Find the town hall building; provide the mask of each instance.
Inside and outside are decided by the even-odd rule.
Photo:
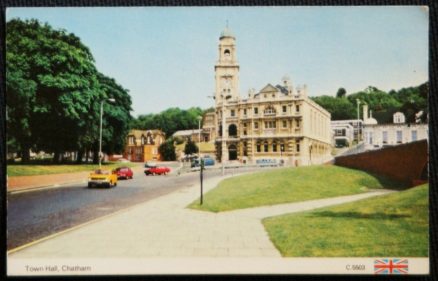
[[[215,66],[215,109],[213,122],[215,130],[212,136],[215,140],[218,159],[224,158],[224,162],[237,160],[243,163],[259,163],[264,161],[280,163],[295,166],[317,164],[327,161],[331,158],[331,140],[330,113],[308,98],[306,85],[294,88],[291,81],[288,77],[284,77],[280,85],[268,84],[258,92],[250,90],[247,97],[241,98],[239,94],[239,75],[240,67],[237,61],[236,39],[228,27],[220,34],[219,47],[219,58]]]

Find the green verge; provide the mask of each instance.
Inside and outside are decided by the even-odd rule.
[[[199,200],[196,200],[188,206],[190,208],[215,212],[269,205],[332,197],[366,192],[370,189],[388,188],[393,189],[400,189],[404,186],[384,178],[371,175],[362,171],[330,165],[315,166],[277,169],[239,176],[226,179],[219,183],[217,187],[205,194],[203,205],[199,205]]]
[[[47,174],[72,173],[76,172],[91,171],[97,169],[100,165],[92,164],[70,164],[62,165],[64,164],[55,165],[47,164],[41,165],[37,165],[11,164],[7,164],[7,173],[9,177],[16,176],[46,175]],[[138,165],[138,163],[116,163],[110,162],[102,164],[102,169],[114,169],[118,167],[124,166],[133,167]]]
[[[374,198],[370,198],[334,207],[327,207],[312,211],[266,218],[262,221],[268,233],[271,240],[284,257],[428,257],[428,184],[415,188]]]

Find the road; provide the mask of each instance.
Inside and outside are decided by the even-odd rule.
[[[199,171],[179,175],[175,173],[164,176],[146,176],[142,174],[136,174],[132,180],[119,180],[117,187],[109,188],[87,188],[85,183],[65,186],[57,188],[13,194],[8,195],[7,202],[7,246],[9,250],[55,233],[114,212],[177,190],[186,187],[199,184]],[[221,176],[221,171],[216,169],[206,170],[204,179]],[[236,174],[256,169],[227,169],[227,174],[232,173]]]

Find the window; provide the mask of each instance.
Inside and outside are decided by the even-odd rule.
[[[265,121],[265,128],[268,129],[276,128],[276,122],[274,121]]]
[[[282,112],[285,113],[287,112],[287,106],[283,105],[282,108]]]
[[[298,142],[296,145],[296,152],[300,152],[300,145]]]
[[[258,108],[256,106],[254,109],[254,114],[258,114]]]
[[[235,111],[233,108],[230,113],[231,117],[234,117],[235,115]]]
[[[396,132],[397,143],[402,143],[402,130],[401,132],[400,130]]]
[[[300,120],[296,120],[296,127],[299,128],[300,126]]]
[[[264,144],[264,152],[268,152],[268,144],[266,141]]]
[[[411,135],[412,141],[417,141],[417,131],[415,130],[411,132]]]
[[[382,142],[383,144],[387,144],[388,142],[388,133],[387,131],[383,131],[382,134]]]
[[[272,97],[275,98],[275,94],[272,94]]]
[[[283,127],[284,128],[288,127],[287,126],[287,121],[285,120],[282,121]]]
[[[261,144],[259,143],[258,142],[256,146],[257,152],[261,152]]]
[[[273,152],[277,152],[277,143],[275,142],[273,142],[272,146],[272,150]]]
[[[247,115],[247,109],[244,109],[243,111],[243,115]]]
[[[280,151],[283,152],[285,151],[285,147],[284,143],[281,143],[280,146]]]
[[[300,106],[298,105],[296,105],[296,112],[300,112]]]
[[[245,129],[243,132],[244,135],[247,135],[247,131]]]
[[[145,138],[143,135],[141,138],[141,144],[144,145],[145,143]]]
[[[247,123],[243,123],[243,127],[246,128],[247,127]]]
[[[271,107],[267,107],[264,111],[264,114],[267,115],[275,115],[275,110],[274,108],[270,106]]]
[[[257,129],[258,129],[258,122],[255,122],[254,124],[254,128]]]
[[[128,141],[130,145],[134,145],[134,141],[135,143],[134,139],[136,139],[132,136],[130,136]]]
[[[243,142],[243,154],[244,156],[248,156],[247,149],[247,142]]]

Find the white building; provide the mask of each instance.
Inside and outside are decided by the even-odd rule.
[[[372,117],[371,112],[368,116],[368,108],[366,104],[364,107],[364,135],[365,149],[369,150],[376,149],[388,146],[392,146],[411,142],[426,139],[428,139],[428,124],[420,123],[408,124],[404,123],[406,119],[403,113],[397,111],[393,116],[393,124],[378,124],[376,120]]]
[[[334,141],[333,145],[337,147],[344,146],[350,146],[353,141],[355,140],[354,135],[355,137],[354,131],[355,131],[353,126],[348,122],[341,122],[337,121],[331,121],[331,127],[333,134],[333,141]]]

